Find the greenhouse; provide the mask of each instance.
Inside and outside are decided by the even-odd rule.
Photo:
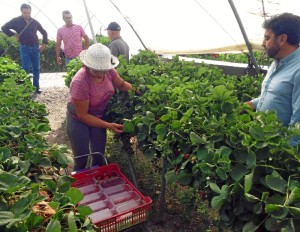
[[[0,111],[0,231],[8,232],[23,231],[75,231],[148,231],[153,232],[194,231],[221,232],[300,231],[300,159],[299,150],[300,122],[300,79],[299,26],[300,2],[295,0],[209,0],[151,0],[66,0],[62,1],[54,0],[0,0],[3,13],[0,19],[0,92],[1,96]],[[79,25],[82,30],[78,55],[71,57],[78,48],[67,43],[76,39],[58,33],[63,27],[68,28],[67,15],[72,25]],[[129,60],[123,55],[114,58],[111,35],[115,32],[129,46]],[[27,66],[24,47],[31,49],[36,46],[39,55],[38,68],[31,57]],[[39,23],[37,37],[25,37]],[[26,23],[23,29],[20,23],[12,20],[22,19]],[[279,23],[270,24],[276,15]],[[274,30],[279,26],[280,34]]]

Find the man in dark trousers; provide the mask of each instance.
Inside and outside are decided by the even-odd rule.
[[[128,45],[123,39],[120,35],[121,28],[119,24],[115,22],[111,22],[108,26],[106,30],[107,30],[108,37],[109,37],[111,41],[109,45],[107,46],[110,48],[112,55],[116,56],[114,57],[120,57],[118,56],[123,55],[127,62],[129,61],[129,47]]]
[[[39,88],[40,66],[40,54],[45,48],[48,41],[47,33],[38,21],[32,18],[31,17],[31,6],[27,4],[22,4],[20,8],[22,15],[13,19],[6,23],[1,27],[2,31],[8,36],[15,36],[19,42],[20,46],[20,55],[23,69],[29,74],[30,66],[32,66],[33,76],[33,84],[36,88],[36,93],[41,93]],[[38,30],[43,36],[42,44],[40,47],[38,39],[37,32]]]

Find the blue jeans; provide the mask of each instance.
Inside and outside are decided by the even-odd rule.
[[[99,152],[104,156],[106,141],[106,129],[102,128],[92,127],[78,120],[74,119],[67,110],[66,121],[67,135],[68,135],[71,145],[75,163],[74,171],[77,171],[85,169],[87,164],[87,156],[83,156],[85,155],[97,152]],[[92,157],[92,166],[101,166],[107,164],[103,162],[103,157],[99,154],[94,154]]]
[[[26,72],[27,73],[29,73],[30,69],[30,65],[32,67],[33,79],[33,86],[35,86],[38,90],[39,88],[40,68],[40,56],[39,45],[24,45],[20,44],[20,52],[22,67]]]
[[[65,65],[67,66],[71,60],[75,59],[73,58],[65,57]]]

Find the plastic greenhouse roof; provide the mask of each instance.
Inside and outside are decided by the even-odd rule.
[[[197,54],[227,52],[244,52],[248,50],[245,44],[244,39],[234,14],[228,0],[107,0],[86,0],[94,34],[108,35],[104,28],[112,21],[118,22],[122,28],[121,35],[129,44],[131,54],[137,54],[139,49],[145,49],[127,21],[129,21],[147,48],[161,54]],[[82,25],[90,38],[93,38],[84,5],[84,0],[9,0],[0,0],[1,8],[0,26],[12,18],[20,15],[20,6],[23,2],[32,5],[32,17],[38,20],[47,31],[50,39],[55,40],[57,29],[63,25],[62,14],[62,10],[70,10],[73,16],[73,23]],[[260,50],[263,33],[261,26],[264,20],[263,13],[263,1],[266,18],[272,15],[284,12],[289,12],[300,15],[300,0],[232,0],[235,6],[242,22],[246,33],[251,44],[254,50]],[[113,2],[119,10],[112,4]]]

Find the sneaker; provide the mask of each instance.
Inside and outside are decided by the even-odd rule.
[[[40,94],[43,92],[39,89],[36,89],[35,93]]]

